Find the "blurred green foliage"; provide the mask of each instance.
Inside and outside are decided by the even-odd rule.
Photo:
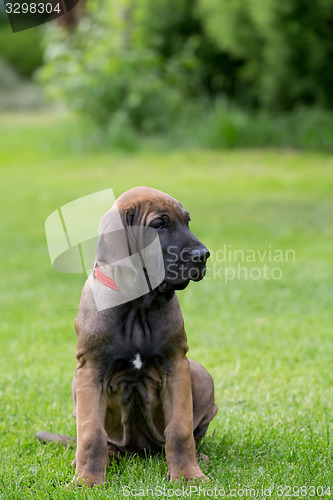
[[[8,25],[1,24],[0,33],[0,56],[10,63],[21,75],[29,77],[33,74],[36,69],[43,63],[42,31],[41,28],[35,28],[13,33]]]
[[[333,74],[330,68],[333,52],[333,39],[331,35],[333,23],[333,0],[319,0],[315,4],[307,0],[291,0],[287,3],[279,0],[268,0],[263,3],[256,0],[154,0],[118,0],[110,3],[91,0],[88,4],[88,15],[73,32],[59,30],[55,25],[48,27],[47,36],[46,62],[39,74],[39,79],[44,83],[50,96],[87,115],[105,128],[120,129],[124,127],[147,133],[172,131],[188,117],[215,125],[208,142],[221,143],[218,134],[220,118],[216,114],[216,102],[225,102],[227,111],[218,106],[222,121],[227,121],[232,107],[241,108],[248,114],[247,122],[257,119],[259,113],[271,113],[271,117],[292,111],[294,126],[306,107],[319,109],[310,116],[311,127],[325,123],[332,132],[332,119],[324,112],[333,108]],[[284,134],[274,124],[262,135],[276,143],[285,142],[274,136]],[[246,122],[237,111],[232,120],[237,132]],[[301,143],[298,131],[290,130],[295,137],[294,145]],[[260,115],[260,127],[264,129],[267,116]],[[310,139],[310,144],[325,142]],[[250,131],[239,135],[247,137],[251,135]]]
[[[333,108],[333,74],[331,66],[333,55],[333,0],[289,0],[288,2],[279,0],[266,0],[262,3],[258,0],[198,0],[199,10],[202,14],[207,31],[222,50],[227,50],[231,56],[240,58],[242,62],[239,69],[238,78],[240,85],[239,98],[259,105],[276,109],[292,109],[297,103]]]
[[[137,129],[146,132],[164,129],[180,108],[182,101],[181,88],[178,84],[179,76],[174,68],[165,68],[163,77],[160,71],[161,66],[158,57],[151,49],[143,47],[134,51],[122,51],[112,39],[105,43],[106,35],[105,31],[85,20],[78,28],[76,33],[69,38],[59,31],[55,31],[53,41],[47,50],[46,55],[48,62],[41,71],[41,79],[49,83],[48,88],[49,94],[56,100],[65,100],[70,108],[85,112],[100,124],[106,125],[112,116],[114,122],[125,125],[129,122]]]

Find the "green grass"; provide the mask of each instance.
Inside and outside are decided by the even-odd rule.
[[[219,410],[200,449],[212,459],[203,469],[210,479],[210,488],[273,488],[272,498],[279,498],[279,486],[332,487],[333,385],[332,362],[333,355],[332,314],[333,158],[327,154],[272,150],[215,151],[185,150],[162,152],[142,149],[133,154],[103,149],[90,151],[75,131],[75,123],[43,116],[1,116],[0,127],[1,281],[0,419],[1,439],[0,499],[123,498],[123,487],[139,488],[172,487],[166,479],[166,465],[163,457],[127,457],[109,469],[107,486],[90,490],[67,491],[66,486],[73,474],[71,463],[75,452],[56,445],[43,446],[35,438],[36,430],[46,430],[75,435],[70,388],[75,365],[76,336],[73,325],[79,301],[83,277],[56,273],[50,266],[44,231],[45,218],[61,205],[92,192],[111,187],[117,195],[135,185],[147,185],[161,189],[178,198],[191,213],[193,230],[213,253],[227,245],[235,249],[295,249],[296,261],[278,263],[283,275],[281,280],[212,279],[221,266],[237,267],[237,263],[211,262],[207,279],[179,293],[190,346],[190,356],[206,365],[214,379]],[[239,263],[249,270],[264,263]]]

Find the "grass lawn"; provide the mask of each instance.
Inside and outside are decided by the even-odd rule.
[[[55,445],[42,446],[35,438],[35,431],[44,430],[75,435],[70,386],[75,366],[76,335],[73,327],[83,282],[83,276],[56,273],[51,267],[44,232],[44,223],[47,216],[61,205],[92,192],[111,187],[117,195],[135,185],[148,185],[165,191],[179,199],[192,215],[191,228],[212,252],[207,278],[179,293],[190,347],[190,357],[203,363],[213,376],[219,410],[200,448],[212,460],[202,468],[211,481],[204,487],[223,491],[232,498],[251,497],[255,488],[259,498],[263,497],[261,490],[271,488],[270,498],[333,496],[333,369],[332,303],[333,295],[333,157],[326,154],[271,150],[238,150],[226,152],[189,150],[167,151],[142,149],[132,154],[84,147],[70,122],[38,115],[25,117],[0,116],[1,296],[0,407],[1,450],[0,499],[124,498],[131,488],[148,498],[153,498],[152,492],[144,493],[147,488],[166,487],[169,496],[182,493],[166,479],[166,464],[163,457],[128,457],[108,470],[108,485],[100,489],[67,491],[66,486],[73,474],[71,466],[75,451]],[[236,262],[223,262],[223,250],[255,251],[256,262],[243,262],[239,251]],[[270,260],[268,250],[280,250],[283,262]],[[263,265],[270,267],[269,280],[263,277]],[[193,498],[207,497],[184,488]],[[237,279],[226,280],[226,266],[228,277],[235,273]]]

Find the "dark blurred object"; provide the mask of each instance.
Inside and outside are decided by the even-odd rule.
[[[79,0],[74,7],[71,8],[70,0],[65,0],[65,3],[67,11],[63,16],[57,18],[57,23],[61,26],[68,28],[74,28],[79,22],[85,14],[86,0]],[[51,0],[52,4],[56,4],[59,0]]]

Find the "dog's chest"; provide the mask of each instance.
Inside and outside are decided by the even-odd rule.
[[[114,362],[107,381],[108,389],[109,393],[118,393],[122,404],[126,404],[131,399],[138,395],[142,402],[149,403],[154,399],[155,395],[164,384],[166,372],[165,364],[161,356],[152,356],[148,357],[138,350],[133,355],[128,358],[119,358]]]
[[[165,363],[161,357],[157,356],[148,357],[138,350],[130,359],[118,359],[114,364],[108,382],[108,421],[112,422],[108,434],[110,442],[124,450],[137,449],[143,449],[153,445],[162,446],[164,438],[160,423],[161,393],[165,385],[166,375]]]
[[[121,395],[121,400],[123,405],[133,393],[139,394],[143,401],[148,402],[155,390],[163,384],[166,372],[165,359],[168,358],[166,350],[168,344],[161,328],[152,328],[149,318],[143,311],[138,311],[130,316],[125,323],[122,330],[113,339],[112,344],[108,347],[112,353],[105,361],[107,368],[106,378],[108,387],[110,392],[119,392]]]
[[[106,427],[109,441],[123,450],[142,449],[153,446],[160,447],[164,441],[163,431],[164,427],[162,404],[166,387],[168,374],[171,370],[175,352],[182,348],[186,339],[183,328],[182,317],[178,314],[167,314],[162,310],[130,311],[122,322],[117,321],[117,328],[110,337],[110,342],[101,345],[98,356],[98,360],[100,375],[108,394]]]

